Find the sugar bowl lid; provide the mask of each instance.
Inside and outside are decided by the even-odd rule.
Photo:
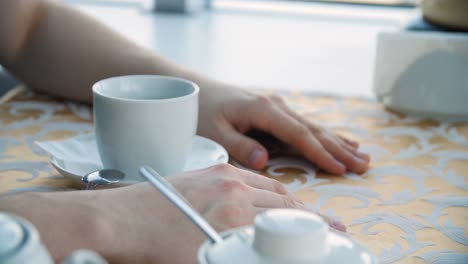
[[[7,255],[16,250],[20,247],[23,242],[24,238],[24,234],[23,230],[21,226],[18,222],[14,221],[6,214],[0,213],[0,261],[2,258],[2,256]]]
[[[223,241],[219,243],[205,242],[199,250],[199,264],[232,264],[236,263],[255,264],[271,264],[288,263],[293,264],[332,263],[367,264],[378,263],[377,258],[364,247],[351,239],[329,230],[327,223],[319,216],[309,212],[293,209],[273,209],[258,215],[255,220],[254,227],[245,227],[227,231],[223,235]]]

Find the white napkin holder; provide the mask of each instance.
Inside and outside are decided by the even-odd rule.
[[[426,118],[431,118],[447,120],[468,120],[468,34],[439,31],[414,31],[403,30],[394,32],[380,32],[378,35],[373,88],[377,97],[384,105],[393,110]]]

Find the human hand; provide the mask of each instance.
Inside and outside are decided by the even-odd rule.
[[[364,173],[368,168],[370,157],[366,154],[359,152],[359,144],[308,120],[292,110],[280,96],[258,94],[232,87],[218,87],[211,89],[202,89],[198,133],[213,139],[225,146],[230,154],[244,165],[254,169],[260,169],[266,166],[268,159],[268,152],[258,141],[243,134],[253,129],[257,129],[271,134],[280,140],[298,149],[302,155],[322,169],[334,174],[343,174],[346,170],[357,173]]]
[[[0,210],[26,218],[36,226],[44,243],[54,258],[58,262],[78,249],[91,249],[103,256],[111,263],[195,263],[197,250],[206,237],[172,204],[151,186],[145,182],[122,188],[86,191],[40,193],[28,193],[8,196],[0,198]],[[256,214],[271,208],[297,208],[307,210],[302,203],[279,182],[269,178],[223,164],[203,170],[185,173],[166,178],[216,230],[221,231],[231,228],[251,224]],[[325,218],[331,227],[342,231],[346,229],[342,224]]]
[[[103,201],[111,201],[115,206],[109,205],[104,209],[105,219],[113,219],[113,230],[120,230],[116,236],[126,238],[119,242],[119,248],[124,249],[127,255],[121,252],[119,257],[115,259],[115,252],[108,257],[112,261],[140,263],[145,262],[170,263],[191,263],[195,261],[198,248],[206,237],[177,209],[148,184],[139,184],[129,187],[105,191],[102,196]],[[296,208],[305,209],[302,203],[280,183],[275,180],[243,170],[237,169],[229,165],[223,164],[207,169],[166,178],[216,230],[220,231],[253,223],[256,214],[271,208]],[[344,231],[342,225],[327,219],[331,225]]]
[[[28,193],[8,196],[0,198],[0,210],[26,218],[36,226],[44,243],[57,263],[77,249],[92,249],[112,263],[195,263],[197,250],[206,237],[171,203],[150,185],[145,182],[126,187],[91,191],[58,192],[46,193]],[[295,208],[307,210],[301,202],[278,181],[224,164],[205,169],[166,178],[216,230],[220,231],[253,223],[256,214],[271,208]],[[345,226],[328,218],[324,218],[334,230],[346,231]]]

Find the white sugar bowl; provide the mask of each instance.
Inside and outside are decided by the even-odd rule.
[[[222,242],[214,243],[207,240],[200,248],[198,254],[198,260],[200,264],[235,264],[239,263],[248,264],[313,264],[318,263],[322,264],[333,263],[364,264],[371,264],[378,263],[377,258],[364,247],[351,239],[330,231],[328,226],[322,218],[312,213],[294,209],[273,209],[258,215],[255,219],[254,227],[250,226],[229,230],[221,234],[223,238]]]

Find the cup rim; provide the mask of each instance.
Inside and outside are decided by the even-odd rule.
[[[92,90],[93,94],[98,95],[105,98],[125,102],[151,103],[159,102],[163,103],[164,102],[178,101],[179,100],[195,96],[199,93],[200,88],[197,84],[189,80],[177,77],[161,75],[123,75],[119,76],[115,76],[99,80],[92,85]],[[161,99],[140,99],[124,98],[105,94],[98,90],[101,83],[109,81],[114,79],[131,78],[143,78],[161,79],[172,80],[182,82],[187,84],[193,87],[193,91],[185,95],[180,96],[171,98]]]

